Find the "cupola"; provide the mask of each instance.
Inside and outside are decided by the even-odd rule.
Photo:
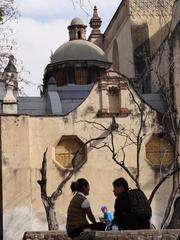
[[[68,27],[69,33],[69,37],[70,41],[73,40],[84,39],[85,41],[86,37],[86,27],[87,27],[79,17],[74,17],[76,18],[73,18],[69,26]]]

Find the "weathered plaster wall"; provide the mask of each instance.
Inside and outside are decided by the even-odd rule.
[[[31,229],[31,193],[31,170],[29,164],[30,157],[29,154],[29,122],[27,117],[13,117],[5,120],[5,125],[3,122],[1,126],[2,142],[2,164],[3,186],[3,202],[4,216],[3,214],[5,237],[7,231],[8,233],[9,239],[12,239],[15,230],[17,235],[23,232],[27,227]]]
[[[142,25],[147,24],[147,39],[144,39],[144,41],[149,39],[151,55],[155,54],[157,50],[169,31],[171,16],[171,12],[170,7],[167,11],[166,14],[162,16],[161,8],[158,11],[158,7],[153,10],[153,6],[150,6],[150,10],[153,12],[150,15],[149,8],[147,10],[144,4],[143,7],[137,7],[132,0],[129,1],[123,1],[115,14],[112,19],[104,34],[104,50],[107,54],[109,60],[113,62],[113,48],[114,40],[116,40],[118,45],[119,63],[119,71],[125,75],[130,78],[135,76],[134,63],[134,58],[133,53],[135,45],[133,43],[134,39],[132,37],[133,32],[132,31],[132,26],[137,25],[141,26]]]
[[[162,84],[162,86],[166,83],[167,88],[169,88],[170,67],[170,47],[168,42],[167,41],[163,43],[161,47],[152,58],[152,63],[151,68],[152,66],[151,77],[151,87],[153,93],[159,92],[159,89]]]
[[[48,147],[47,157],[48,161],[47,171],[48,179],[48,193],[51,194],[63,178],[64,174],[57,166],[54,161],[54,148],[57,144],[63,135],[76,135],[82,140],[100,136],[103,132],[92,125],[79,121],[96,121],[107,127],[111,124],[111,118],[96,118],[96,114],[99,109],[99,102],[98,85],[96,84],[87,99],[76,109],[68,115],[63,117],[53,116],[40,117],[22,116],[1,116],[3,160],[3,194],[4,226],[4,236],[6,240],[20,239],[25,231],[31,230],[43,230],[47,228],[44,209],[40,197],[40,190],[37,181],[40,177],[39,170],[41,166],[44,151]],[[101,214],[100,207],[102,204],[106,204],[111,212],[113,212],[114,197],[112,191],[112,181],[116,178],[122,176],[126,177],[129,181],[129,186],[134,187],[133,181],[129,179],[122,169],[113,162],[110,152],[106,149],[92,149],[88,148],[88,157],[87,162],[82,168],[67,184],[64,188],[62,196],[57,201],[56,208],[58,221],[63,229],[65,227],[66,213],[69,202],[72,197],[70,190],[70,182],[80,177],[84,177],[88,179],[91,188],[89,198],[94,212],[97,218]],[[141,179],[142,187],[148,196],[154,185],[159,180],[159,176],[154,171],[145,160],[144,143],[142,147],[140,166],[141,164]],[[158,224],[165,208],[167,198],[164,197],[169,187],[168,180],[159,191],[152,204],[154,211],[153,222]],[[133,113],[126,117],[116,117],[117,123],[127,129],[137,131],[139,124],[139,118],[130,99],[127,102],[127,106]],[[135,148],[131,143],[126,149],[126,163],[135,174],[136,167],[135,156]],[[143,110],[147,113],[147,120],[146,137],[143,141],[147,141],[156,127],[152,121],[152,118],[156,113],[147,107]],[[122,137],[115,136],[115,145],[117,149],[124,140]]]
[[[172,16],[172,10],[171,6],[167,4],[166,7],[160,6],[156,0],[155,0],[153,5],[149,2],[143,3],[138,2],[135,4],[133,0],[129,0],[129,11],[131,19],[134,23],[141,25],[143,23],[147,23],[149,32],[150,45],[152,53],[156,52],[156,51],[166,36],[169,30],[171,18]]]
[[[180,65],[180,37],[179,39],[180,31],[180,21],[179,23],[180,17],[180,0],[176,0],[173,9],[173,14],[171,23],[169,26],[169,37],[162,43],[161,47],[154,57],[152,63],[151,79],[152,83],[152,91],[154,92],[158,92],[160,86],[164,86],[165,83],[167,88],[166,93],[170,88],[170,98],[172,97],[173,98],[175,107],[177,111],[177,122],[179,121],[180,117],[180,85],[179,81],[180,77],[180,73],[179,69]],[[179,150],[180,148],[180,143],[179,145]]]
[[[112,20],[112,21],[105,32],[104,37],[104,50],[107,55],[109,60],[113,62],[113,48],[114,40],[116,40],[118,45],[119,63],[119,70],[120,72],[128,77],[134,77],[133,53],[132,39],[131,34],[131,26],[130,17],[129,19],[127,4],[123,3],[118,11]]]

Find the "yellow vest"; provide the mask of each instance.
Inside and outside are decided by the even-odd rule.
[[[88,224],[88,222],[86,218],[86,214],[84,210],[81,206],[81,205],[86,198],[86,197],[83,196],[77,193],[76,194],[72,199],[68,208],[67,216],[67,220],[66,225],[67,232],[71,232],[72,230],[77,228],[81,226],[81,225]]]

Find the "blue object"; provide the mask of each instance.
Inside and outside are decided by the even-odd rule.
[[[112,217],[111,213],[107,212],[106,213],[105,212],[103,217],[104,219],[108,219],[111,221],[107,222],[106,221],[106,226],[111,226],[113,217]]]

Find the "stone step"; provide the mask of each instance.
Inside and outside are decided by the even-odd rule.
[[[113,231],[104,231],[106,232],[98,231],[94,231],[86,232],[80,236],[73,239],[74,240],[180,240],[180,229],[165,229],[163,230],[143,230]],[[39,231],[35,232],[31,231],[32,232],[26,232],[23,237],[23,240],[70,240],[65,231]]]

